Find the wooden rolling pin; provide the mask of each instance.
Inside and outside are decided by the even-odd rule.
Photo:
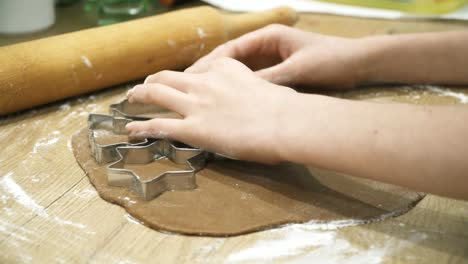
[[[141,78],[164,69],[177,70],[189,66],[200,57],[226,41],[269,24],[276,23],[291,25],[297,20],[296,12],[288,8],[280,8],[259,13],[230,15],[222,14],[212,7],[197,7],[113,25],[85,30],[8,46],[0,47],[0,115],[6,114],[62,99],[86,93],[114,85]]]

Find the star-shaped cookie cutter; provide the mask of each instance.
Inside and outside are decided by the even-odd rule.
[[[109,131],[116,135],[126,135],[125,125],[136,120],[147,120],[151,118],[144,115],[154,114],[165,114],[171,112],[166,109],[151,105],[137,104],[129,103],[126,99],[116,104],[112,104],[109,109],[111,115],[95,114],[90,114],[88,118],[89,138],[89,142],[92,154],[98,164],[103,164],[112,163],[107,168],[107,176],[108,184],[112,186],[122,187],[126,187],[136,191],[141,199],[150,200],[158,196],[166,191],[179,190],[189,190],[197,188],[195,176],[197,172],[205,167],[208,159],[214,155],[208,152],[176,142],[169,141],[165,139],[158,139],[148,138],[143,141],[138,143],[124,142],[119,142],[111,144],[98,144],[95,132],[99,129],[104,129]],[[163,158],[167,158],[174,163],[187,165],[187,170],[172,171],[168,171],[155,176],[148,180],[143,180],[138,174],[131,170],[125,169],[125,164],[148,164]]]
[[[111,144],[98,144],[96,138],[94,131],[101,127],[104,127],[116,135],[126,135],[125,126],[132,121],[137,121],[149,120],[150,118],[143,115],[148,114],[167,113],[169,110],[153,105],[149,105],[138,103],[130,103],[125,99],[118,103],[110,105],[109,109],[110,115],[96,114],[90,114],[88,118],[89,136],[89,141],[92,153],[95,159],[98,164],[104,164],[116,161],[120,157],[117,155],[116,148],[118,147],[130,145],[136,145],[129,142],[119,142]],[[137,145],[143,145],[149,142],[146,138],[144,141],[136,144]]]
[[[131,144],[134,145],[138,145],[147,144],[149,140],[145,139],[141,142],[137,143],[131,143],[127,141],[113,143],[111,144],[99,144],[97,141],[96,130],[103,129],[108,131],[116,135],[126,135],[125,126],[133,120],[124,118],[100,114],[90,114],[88,117],[88,139],[92,154],[98,164],[104,164],[116,161],[120,157],[117,153],[117,147],[126,146]]]
[[[166,191],[181,190],[191,190],[197,188],[195,176],[197,172],[204,168],[210,154],[202,150],[176,143],[163,139],[153,139],[153,142],[140,146],[125,146],[116,148],[120,159],[108,166],[107,171],[108,184],[112,186],[123,187],[129,188],[137,192],[140,198],[145,200],[149,200],[153,199]],[[125,164],[148,164],[162,158],[167,158],[177,164],[186,164],[189,169],[178,171],[169,171],[156,175],[148,180],[143,180],[140,175],[131,170],[125,169]]]

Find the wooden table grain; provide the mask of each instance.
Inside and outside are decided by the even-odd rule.
[[[71,150],[70,141],[72,134],[86,125],[87,115],[92,112],[106,113],[108,105],[123,98],[126,90],[132,84],[125,84],[104,91],[55,103],[0,119],[0,263],[271,263],[468,263],[468,202],[428,195],[415,208],[405,215],[377,223],[339,228],[344,223],[296,225],[229,238],[192,237],[158,232],[146,227],[131,217],[120,207],[106,202],[100,198],[75,160]],[[468,23],[433,21],[394,21],[341,17],[328,15],[302,14],[297,27],[308,31],[349,37],[429,31],[441,31],[466,28]],[[29,37],[0,37],[0,45],[13,43]],[[370,93],[376,97],[393,97],[391,88],[383,88],[384,93]],[[412,96],[428,92],[424,89],[411,91]],[[90,26],[84,22],[80,27],[73,23],[72,29]],[[458,89],[457,93],[464,94],[464,89]]]

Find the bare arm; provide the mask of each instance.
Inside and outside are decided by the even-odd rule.
[[[364,38],[360,40],[363,46],[367,50],[365,56],[363,69],[361,83],[380,83],[384,82],[438,84],[468,84],[468,30],[464,31],[458,31],[438,33],[425,33],[389,36],[383,36]]]
[[[273,25],[245,35],[221,46],[195,64],[188,71],[222,57],[229,57],[241,61],[255,71],[257,75],[271,82],[282,85],[303,85],[338,88],[348,88],[362,84],[379,83],[468,84],[468,68],[465,64],[468,60],[468,30],[462,31],[394,35],[390,36],[375,36],[356,39],[352,39],[321,35],[279,25]]]
[[[282,130],[286,130],[279,142],[283,147],[279,149],[282,159],[303,164],[310,164],[354,175],[404,186],[414,189],[462,199],[468,199],[468,144],[466,139],[468,135],[468,107],[414,106],[399,104],[382,104],[344,100],[314,95],[301,95],[296,98],[298,102],[290,104],[297,106],[291,109],[291,118],[286,121]],[[307,113],[307,123],[294,117],[301,116],[301,113]]]

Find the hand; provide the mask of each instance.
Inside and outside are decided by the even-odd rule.
[[[167,119],[158,118],[147,121],[133,122],[126,126],[130,136],[145,137],[167,138],[183,142],[187,144],[235,158],[266,163],[276,163],[280,161],[279,149],[281,145],[277,143],[277,134],[284,129],[285,125],[289,120],[286,113],[287,106],[292,105],[297,93],[292,89],[270,83],[256,76],[251,70],[241,63],[235,60],[226,58],[212,60],[198,67],[194,66],[191,73],[165,71],[149,76],[143,85],[138,85],[129,91],[127,95],[130,103],[138,102],[148,104],[155,104],[176,112],[182,115],[183,119]]]
[[[257,75],[271,82],[282,85],[309,85],[342,88],[352,87],[358,84],[363,78],[362,74],[365,73],[361,63],[365,50],[358,40],[335,37],[316,34],[280,25],[272,25],[245,35],[237,39],[228,42],[220,46],[185,71],[192,72],[204,64],[208,64],[220,57],[230,57],[242,62],[255,71]]]

